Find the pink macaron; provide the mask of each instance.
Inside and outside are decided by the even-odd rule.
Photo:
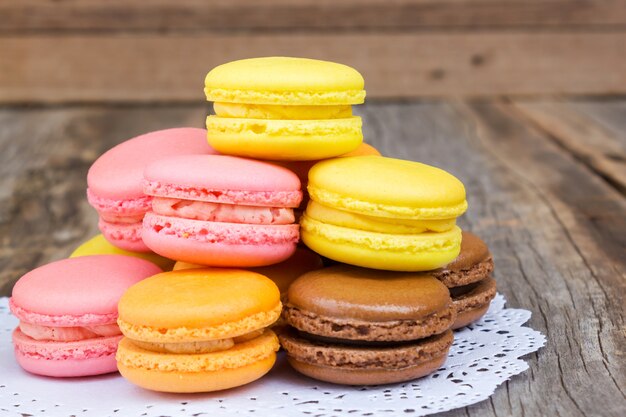
[[[161,272],[157,266],[143,259],[120,255],[96,255],[66,259],[48,264],[26,274],[15,284],[9,304],[11,311],[21,322],[12,335],[16,359],[21,367],[34,374],[57,377],[71,377],[95,375],[117,371],[115,356],[118,343],[122,336],[116,322],[118,300],[129,287],[143,279]]]
[[[174,128],[145,134],[121,143],[100,156],[89,169],[87,180],[88,184],[87,195],[89,203],[97,210],[100,217],[98,227],[109,242],[122,249],[138,252],[148,251],[141,238],[141,225],[144,214],[149,210],[151,198],[143,194],[142,187],[143,172],[146,165],[162,158],[176,155],[199,154],[216,154],[206,141],[206,130],[194,128]]]
[[[142,237],[145,243],[151,250],[163,256],[181,261],[211,266],[238,267],[264,266],[280,262],[290,257],[295,250],[299,237],[299,226],[294,223],[293,207],[298,207],[302,197],[299,178],[287,169],[265,162],[229,156],[213,155],[190,155],[167,158],[148,165],[144,173],[144,193],[153,197],[152,210],[144,217]]]

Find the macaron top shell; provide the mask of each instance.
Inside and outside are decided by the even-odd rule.
[[[185,186],[203,188],[209,190],[266,191],[300,191],[300,182],[296,175],[285,168],[279,167],[272,164],[255,160],[223,155],[185,155],[163,159],[147,166],[144,172],[144,178],[148,181],[156,181],[165,183],[180,184]]]
[[[470,232],[463,231],[462,233],[461,252],[457,258],[442,269],[446,270],[455,271],[465,270],[469,269],[475,265],[490,258],[491,254],[485,242],[476,235]]]
[[[416,162],[377,156],[358,156],[326,160],[318,163],[309,172],[308,190],[313,200],[338,209],[376,216],[411,219],[443,219],[459,217],[467,208],[466,195],[464,185],[456,177],[441,169]]]
[[[428,274],[395,272],[374,270],[344,265],[340,265],[306,273],[291,284],[287,294],[288,305],[307,312],[329,317],[347,319],[356,319],[364,321],[419,320],[432,314],[447,309],[451,303],[447,288],[439,281]]]
[[[276,285],[265,276],[249,271],[234,269],[215,269],[193,269],[173,271],[160,274],[143,281],[132,287],[124,294],[119,303],[120,327],[138,326],[149,327],[156,329],[201,329],[244,321],[255,316],[262,315],[280,308],[280,294]],[[225,334],[221,337],[230,337],[233,335]],[[261,325],[256,328],[265,327]]]
[[[235,61],[218,66],[211,70],[205,78],[205,93],[209,101],[237,103],[295,105],[315,105],[358,104],[363,103],[365,96],[363,77],[354,69],[343,64],[311,59],[287,57],[265,57]]]
[[[206,140],[206,130],[194,128],[172,128],[148,133],[126,141],[116,146],[105,153],[96,160],[89,170],[87,178],[89,192],[99,198],[122,200],[137,198],[143,196],[142,184],[144,167],[149,163],[168,156],[191,154],[213,154],[217,153],[208,144]]]
[[[53,326],[76,326],[114,323],[117,317],[117,303],[124,292],[132,285],[150,276],[160,273],[161,269],[152,263],[142,259],[120,255],[95,255],[65,259],[42,266],[24,275],[14,286],[11,301],[12,312],[20,319],[30,323]]]

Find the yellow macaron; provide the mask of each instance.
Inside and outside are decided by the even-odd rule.
[[[344,263],[376,269],[407,271],[431,270],[442,266],[456,258],[460,251],[461,231],[456,225],[456,218],[465,212],[467,205],[464,186],[458,179],[441,169],[415,162],[377,156],[358,156],[323,161],[315,165],[309,172],[308,190],[311,200],[301,220],[301,236],[304,243],[319,254]]]
[[[122,255],[131,256],[147,260],[155,264],[165,271],[171,270],[174,265],[175,261],[161,256],[152,252],[134,252],[121,249],[108,242],[102,234],[99,234],[85,242],[75,249],[70,256],[70,258],[92,255]]]
[[[317,160],[339,155],[355,150],[362,141],[361,118],[352,115],[351,105],[363,103],[365,95],[363,77],[353,68],[337,63],[302,58],[280,57],[268,57],[235,61],[218,66],[209,72],[205,79],[205,91],[207,99],[214,102],[215,115],[209,115],[206,122],[208,142],[221,153],[271,160]]]
[[[135,384],[147,389],[166,392],[206,392],[240,386],[262,377],[274,364],[279,347],[276,335],[267,328],[279,318],[282,307],[278,287],[265,276],[249,271],[217,268],[173,271],[157,275],[142,281],[130,288],[122,297],[118,305],[119,315],[118,324],[125,337],[120,343],[117,354],[118,367],[122,375]]]

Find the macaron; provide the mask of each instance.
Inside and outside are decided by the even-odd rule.
[[[363,77],[353,68],[337,63],[310,59],[286,57],[265,57],[235,61],[218,66],[209,72],[205,79],[205,91],[207,99],[214,102],[215,115],[209,115],[206,122],[208,142],[221,153],[271,160],[316,160],[340,155],[355,150],[362,141],[361,118],[352,115],[351,105],[363,103],[365,96]]]
[[[147,260],[155,264],[165,271],[171,270],[173,268],[175,261],[161,256],[151,252],[134,252],[121,249],[108,242],[102,234],[99,234],[80,245],[74,250],[70,256],[70,258],[93,255],[120,255],[131,256]]]
[[[286,293],[291,283],[300,276],[307,272],[323,268],[323,262],[321,257],[307,248],[297,247],[293,255],[283,262],[267,266],[246,268],[248,270],[258,273],[267,277],[273,281],[278,287],[282,297]],[[207,266],[179,261],[174,266],[173,270],[206,268]]]
[[[452,328],[457,329],[479,320],[487,311],[491,301],[496,296],[496,282],[491,276],[494,269],[494,264],[492,256],[486,244],[479,237],[472,233],[463,231],[460,255],[453,261],[441,269],[432,271],[432,275],[438,279],[449,288],[457,314],[457,318]]]
[[[119,303],[119,325],[124,335],[117,353],[118,366],[122,375],[131,382],[146,389],[165,392],[208,392],[240,386],[260,378],[272,368],[279,345],[276,335],[266,328],[278,319],[282,308],[278,288],[271,280],[254,272],[232,269],[191,269],[163,273],[147,279],[132,287],[124,294]]]
[[[143,170],[147,164],[167,156],[193,154],[213,154],[217,153],[206,143],[206,133],[205,129],[187,128],[175,128],[147,133],[126,141],[109,150],[97,159],[89,169],[87,179],[88,184],[87,195],[89,204],[95,208],[99,215],[99,229],[110,243],[122,249],[135,252],[150,251],[141,239],[142,221],[144,214],[149,210],[151,198],[144,195],[142,190]]]
[[[437,369],[444,363],[453,340],[451,326],[455,319],[455,311],[447,289],[442,283],[430,275],[422,273],[381,271],[340,265],[307,273],[296,280],[289,288],[283,314],[284,318],[293,329],[279,336],[289,362],[296,371],[315,379],[339,384],[362,385],[385,384],[407,381],[427,375]]]
[[[271,164],[237,157],[218,155],[187,155],[163,159],[147,166],[144,173],[144,193],[152,198],[152,209],[144,216],[142,237],[145,243],[151,250],[165,257],[196,264],[226,267],[247,267],[268,265],[286,260],[294,253],[299,237],[299,227],[294,221],[293,208],[298,206],[302,197],[299,180],[293,172]]]
[[[13,333],[13,341],[16,359],[20,366],[30,373],[55,377],[73,377],[95,375],[117,371],[115,356],[118,343],[122,336],[116,322],[118,314],[117,303],[124,292],[134,284],[161,271],[155,264],[142,259],[119,255],[97,255],[66,259],[42,266],[26,274],[15,284],[9,304],[11,311],[20,321]]]
[[[460,252],[461,230],[456,225],[456,218],[464,213],[467,207],[463,183],[449,173],[438,168],[415,162],[378,156],[358,156],[332,159],[320,162],[309,171],[308,191],[311,199],[300,222],[302,241],[310,248],[325,257],[348,264],[377,269],[399,271],[424,271],[439,268],[454,260]]]

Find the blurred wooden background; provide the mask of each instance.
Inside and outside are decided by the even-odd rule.
[[[214,66],[230,60],[254,56],[281,55],[314,57],[342,62],[354,66],[364,74],[369,98],[558,94],[587,94],[600,95],[626,93],[626,0],[212,0],[143,1],[137,0],[17,0],[0,2],[0,103],[44,102],[49,103],[121,101],[202,101],[203,75]]]

